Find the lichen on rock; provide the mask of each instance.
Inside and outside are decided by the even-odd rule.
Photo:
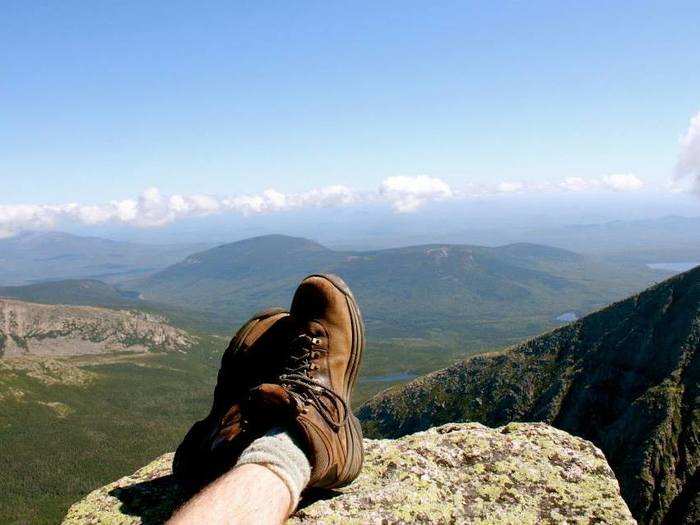
[[[519,523],[636,523],[619,493],[618,484],[602,453],[589,442],[541,423],[515,423],[494,429],[475,423],[445,425],[393,440],[365,440],[365,465],[359,478],[349,487],[328,493],[309,495],[289,523]],[[81,525],[99,523],[127,524],[158,523],[166,520],[186,497],[184,490],[170,475],[172,454],[166,454],[135,473],[94,491],[69,509],[63,525]]]

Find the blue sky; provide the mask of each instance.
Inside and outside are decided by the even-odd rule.
[[[679,139],[700,107],[699,2],[481,2],[299,2],[4,2],[0,30],[0,176],[3,188],[0,204],[96,203],[134,198],[147,188],[156,187],[164,194],[240,195],[272,188],[285,194],[336,185],[375,191],[388,177],[421,175],[444,181],[453,190],[512,181],[536,185],[574,178],[601,180],[612,174],[634,174],[650,189],[666,185],[679,158]]]

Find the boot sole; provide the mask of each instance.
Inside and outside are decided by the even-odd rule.
[[[207,436],[211,433],[215,416],[212,406],[212,411],[202,420],[196,422],[191,428],[177,449],[173,466],[173,471],[176,476],[185,479],[189,479],[196,469],[195,464],[185,462],[181,459],[182,453],[186,456],[194,454],[199,456],[197,463],[205,461],[201,455],[200,457],[201,452],[197,452],[204,441],[208,440]],[[237,330],[233,337],[235,343],[231,351],[235,354],[240,350],[242,342],[254,326],[261,321],[273,316],[281,314],[289,314],[286,309],[278,307],[273,307],[261,311],[252,316],[246,323]],[[200,478],[196,474],[194,478]]]
[[[332,274],[316,274],[308,276],[321,278],[330,282],[338,290],[345,295],[351,319],[353,339],[353,346],[351,352],[352,358],[345,376],[346,389],[345,394],[349,411],[347,423],[344,429],[347,442],[353,445],[348,447],[349,455],[346,459],[346,464],[336,483],[323,488],[335,488],[344,486],[352,482],[360,473],[363,462],[363,446],[361,426],[359,422],[352,412],[351,403],[351,394],[355,387],[365,345],[363,320],[356,300],[348,285],[339,276]],[[359,456],[353,453],[359,448]]]

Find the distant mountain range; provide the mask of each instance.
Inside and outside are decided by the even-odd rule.
[[[618,220],[597,224],[576,224],[526,233],[526,237],[536,239],[544,244],[557,246],[583,253],[603,255],[619,260],[647,263],[681,261],[700,261],[700,217],[665,216],[660,218],[629,221]]]
[[[639,522],[644,524],[698,523],[700,519],[700,403],[700,267],[670,279],[626,300],[612,305],[571,324],[499,353],[478,356],[379,395],[358,410],[366,432],[369,437],[395,437],[452,421],[478,421],[493,427],[512,421],[544,421],[576,435],[589,439],[602,449],[621,483],[622,494]]]
[[[499,247],[439,244],[370,251],[334,251],[308,239],[276,235],[269,235],[228,244],[191,255],[181,262],[130,285],[147,300],[227,314],[239,322],[254,310],[272,305],[287,305],[295,287],[307,273],[332,272],[341,275],[352,287],[362,307],[371,335],[386,337],[439,337],[448,339],[455,333],[487,334],[489,340],[504,329],[500,322],[506,317],[513,320],[507,331],[516,339],[535,333],[543,326],[553,326],[555,317],[567,311],[586,312],[648,285],[659,273],[639,267],[625,267],[600,263],[569,251],[540,245],[516,244]]]
[[[146,274],[176,263],[188,255],[207,247],[205,243],[191,244],[151,245],[116,241],[95,237],[83,237],[60,232],[26,232],[13,237],[0,239],[0,285],[20,285],[43,281],[72,278],[96,278],[102,280],[117,280]]]
[[[298,282],[308,273],[331,272],[341,275],[353,288],[365,316],[369,347],[362,372],[358,399],[363,399],[386,386],[446,366],[471,353],[499,348],[560,325],[562,314],[579,316],[643,288],[664,273],[636,265],[608,264],[566,250],[539,245],[520,243],[497,247],[444,244],[435,244],[370,251],[336,251],[308,239],[278,235],[269,235],[231,243],[196,253],[147,277],[110,284],[92,279],[73,279],[0,287],[0,296],[43,303],[138,309],[163,314],[178,326],[195,331],[230,333],[254,311],[273,305],[287,306]]]
[[[490,246],[525,242],[557,247],[583,254],[620,260],[646,263],[680,261],[700,261],[700,217],[689,217],[671,215],[656,218],[633,220],[620,220],[585,223],[564,223],[548,226],[533,218],[506,225],[483,226],[481,221],[464,221],[456,224],[453,217],[431,218],[431,222],[419,229],[409,227],[402,230],[389,229],[369,236],[365,242],[358,240],[351,242],[334,241],[334,245],[387,247],[428,242],[464,243]]]

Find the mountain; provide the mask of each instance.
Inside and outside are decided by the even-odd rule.
[[[13,237],[0,239],[0,285],[19,285],[42,281],[72,278],[96,278],[114,280],[143,275],[175,263],[190,254],[204,248],[206,244],[152,245],[115,241],[94,237],[83,237],[60,232],[25,232]]]
[[[0,298],[0,358],[13,358],[31,356],[58,356],[111,353],[124,350],[133,351],[159,350],[164,351],[183,351],[193,344],[192,338],[185,332],[166,323],[164,319],[144,312],[77,306],[47,305]]]
[[[446,369],[421,378],[404,387],[386,391],[359,408],[359,416],[369,437],[395,437],[451,421],[477,421],[494,427],[511,421],[544,421],[573,434],[590,440],[602,449],[620,481],[623,496],[640,524],[697,523],[700,518],[699,472],[700,448],[700,268],[696,268],[566,326],[501,352],[473,357]]]
[[[31,302],[53,304],[96,306],[111,308],[125,308],[134,307],[140,304],[137,295],[122,292],[113,286],[104,282],[92,279],[71,279],[67,280],[52,281],[20,286],[0,286],[0,298],[13,298]]]
[[[309,273],[334,271],[348,281],[362,305],[367,323],[379,333],[398,337],[407,330],[420,336],[436,328],[444,329],[457,320],[475,319],[493,321],[508,313],[518,313],[529,319],[552,316],[568,309],[587,309],[604,304],[625,291],[646,285],[656,273],[599,264],[569,251],[539,245],[519,244],[493,248],[463,245],[428,245],[364,252],[335,251],[309,240],[278,235],[272,235],[236,242],[198,253],[133,285],[144,298],[209,311],[227,312],[233,317],[241,320],[253,310],[276,304],[286,305],[300,279]]]
[[[308,273],[329,272],[340,274],[352,288],[361,306],[365,320],[369,345],[362,378],[378,378],[373,388],[388,386],[383,381],[397,373],[416,374],[435,370],[471,353],[499,348],[560,325],[556,318],[566,312],[586,313],[647,286],[658,273],[639,267],[607,265],[562,249],[530,244],[516,244],[499,247],[435,244],[368,251],[334,251],[308,239],[273,235],[243,240],[191,255],[183,261],[131,285],[143,299],[227,316],[232,326],[241,323],[254,311],[274,305],[287,306],[299,281]]]

